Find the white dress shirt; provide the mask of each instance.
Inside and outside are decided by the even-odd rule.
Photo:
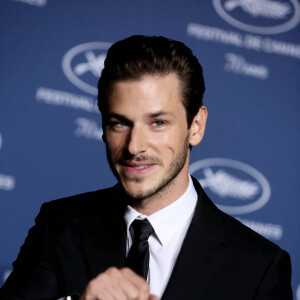
[[[148,281],[150,285],[150,292],[155,295],[161,298],[169,280],[186,234],[194,213],[198,196],[193,184],[190,175],[189,177],[189,184],[187,189],[183,195],[173,203],[149,216],[142,215],[130,206],[127,207],[124,217],[127,227],[127,245],[126,247],[127,255],[132,244],[132,232],[130,232],[130,224],[137,218],[143,219],[147,218],[154,230],[154,233],[148,238],[150,255]]]

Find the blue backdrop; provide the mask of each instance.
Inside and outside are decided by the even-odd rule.
[[[219,207],[291,253],[293,268],[292,283],[296,300],[300,300],[300,205],[299,201],[300,185],[299,151],[300,147],[300,68],[300,5],[298,0],[230,0],[201,1],[197,0],[150,1],[68,0],[1,0],[0,9],[0,62],[0,235],[0,285],[4,282],[14,260],[43,202],[112,185],[115,181],[106,162],[104,145],[102,141],[101,118],[96,107],[96,85],[107,49],[111,43],[133,34],[162,35],[182,41],[191,47],[203,66],[207,89],[204,100],[209,112],[208,124],[205,139],[192,153],[190,172],[200,181],[209,195]]]

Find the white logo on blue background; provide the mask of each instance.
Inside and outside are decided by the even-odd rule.
[[[6,270],[3,274],[2,278],[3,276],[3,283],[6,281],[12,271],[13,270]]]
[[[47,0],[12,0],[16,2],[21,2],[29,5],[33,5],[35,6],[42,7],[46,6],[47,2]]]
[[[288,0],[283,1],[275,0],[213,0],[213,5],[216,11],[222,19],[239,29],[254,33],[265,34],[278,34],[293,29],[300,22],[300,6],[297,0]]]
[[[296,300],[300,300],[300,284],[299,284],[297,289],[296,292]]]
[[[103,42],[92,42],[78,45],[69,50],[64,56],[62,61],[62,65],[63,71],[66,76],[75,86],[84,91],[88,93],[93,95],[97,95],[97,83],[100,76],[101,71],[103,68],[107,50],[110,47],[111,43]]]
[[[189,170],[190,174],[197,178],[209,196],[220,209],[230,214],[246,214],[257,210],[263,207],[269,200],[271,193],[270,185],[265,177],[256,169],[244,163],[235,160],[220,158],[211,158],[198,161],[191,164]]]

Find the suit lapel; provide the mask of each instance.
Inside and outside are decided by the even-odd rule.
[[[115,190],[113,194],[107,195],[107,199],[102,199],[102,201],[109,201],[115,205],[107,207],[101,207],[101,211],[96,209],[95,217],[88,221],[83,230],[82,239],[84,258],[86,263],[89,279],[93,278],[111,266],[115,266],[119,268],[123,267],[125,263],[126,253],[126,226],[123,219],[124,211],[124,207],[123,203],[120,203],[120,195]]]
[[[94,224],[97,226],[94,228],[86,228],[85,232],[83,236],[83,250],[89,278],[93,278],[110,267],[113,266],[120,268],[124,266],[126,253],[126,229],[119,220],[113,225],[114,228],[108,224],[106,224],[107,228],[103,228],[103,224]],[[117,230],[116,223],[118,223],[119,230]],[[104,232],[105,229],[108,232]]]
[[[222,254],[226,239],[223,229],[222,220],[219,212],[214,205],[208,198],[199,184],[194,178],[193,181],[198,194],[198,203],[190,226],[170,279],[166,289],[161,300],[192,299],[199,299],[211,280],[217,273],[218,267],[222,260]]]

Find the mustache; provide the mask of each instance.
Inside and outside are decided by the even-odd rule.
[[[163,162],[160,158],[153,156],[146,155],[140,154],[139,155],[133,156],[129,158],[127,157],[122,157],[118,162],[122,164],[131,163],[143,162],[147,163],[151,163],[161,165],[163,166]]]

